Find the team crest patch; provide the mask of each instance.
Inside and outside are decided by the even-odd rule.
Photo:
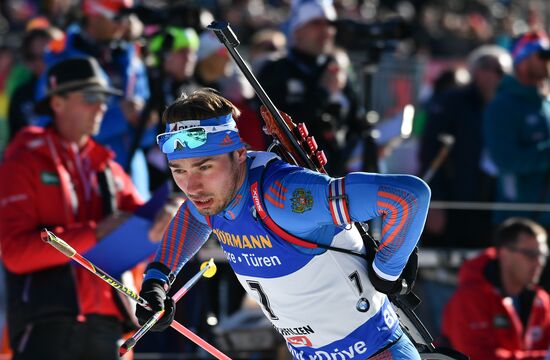
[[[59,178],[57,174],[52,172],[43,172],[40,174],[42,183],[48,185],[58,185],[60,182]]]
[[[299,188],[294,191],[291,199],[292,205],[292,211],[296,213],[303,213],[311,209],[313,205],[313,197],[310,191],[307,191],[302,188]]]

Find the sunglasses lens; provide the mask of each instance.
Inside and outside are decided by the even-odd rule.
[[[157,142],[161,147],[163,153],[167,154],[187,147],[191,149],[197,148],[205,143],[207,139],[207,135],[205,129],[199,128],[192,128],[194,129],[183,130],[176,133],[172,133],[162,134],[157,137]]]
[[[206,142],[206,132],[204,129],[198,128],[194,128],[196,129],[191,129],[185,132],[187,140],[186,143],[188,147],[192,149],[198,147],[202,145]]]
[[[89,104],[106,103],[108,98],[107,94],[96,92],[83,92],[83,97],[85,102]]]

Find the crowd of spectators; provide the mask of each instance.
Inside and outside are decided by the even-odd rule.
[[[160,121],[164,107],[182,94],[203,87],[215,88],[241,110],[241,135],[252,150],[265,150],[270,143],[262,128],[258,99],[222,44],[206,27],[213,19],[229,21],[241,43],[242,53],[277,107],[289,114],[296,122],[305,122],[328,158],[327,170],[334,176],[353,171],[384,171],[393,148],[414,143],[406,158],[418,163],[414,174],[423,178],[428,172],[434,200],[444,205],[431,209],[420,245],[424,248],[481,250],[491,246],[496,233],[496,247],[483,252],[482,260],[474,260],[480,269],[497,258],[509,261],[515,241],[502,240],[502,222],[512,215],[531,219],[550,229],[544,205],[549,200],[550,134],[549,72],[550,44],[546,31],[550,22],[550,7],[545,0],[407,1],[339,0],[299,0],[170,1],[156,0],[15,0],[0,3],[0,155],[26,125],[47,126],[52,117],[34,112],[34,105],[43,98],[50,85],[46,69],[59,61],[76,56],[95,57],[113,87],[123,90],[123,97],[109,99],[100,131],[94,139],[111,149],[145,201],[170,178],[169,170],[153,139],[164,127]],[[230,305],[204,304],[190,296],[180,320],[203,332],[204,318],[198,319],[196,314],[231,312],[238,308],[243,293],[232,288],[220,295],[216,282],[207,290],[219,296],[228,295]],[[402,61],[420,63],[420,74],[402,68],[394,70],[397,81],[373,88],[372,71]],[[441,322],[446,293],[428,319],[436,336],[443,325],[449,343],[467,351],[472,345],[463,339],[453,340],[452,335],[461,331]],[[385,119],[398,119],[399,126],[405,123],[405,104],[415,106],[412,139],[400,129],[396,135],[382,125]],[[195,351],[189,346],[161,343],[165,349],[143,346],[148,351]],[[372,110],[375,95],[397,100],[387,108]],[[520,220],[520,231],[538,237],[538,225]],[[550,270],[543,270],[541,287],[550,290]],[[438,287],[424,288],[423,296],[432,297]],[[527,205],[512,212],[505,205]],[[459,301],[455,295],[451,308]],[[380,138],[391,139],[383,145]],[[494,275],[490,280],[500,286]],[[527,314],[520,317],[525,325]]]

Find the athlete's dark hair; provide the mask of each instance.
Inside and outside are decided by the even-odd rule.
[[[231,114],[235,120],[240,116],[240,110],[233,105],[230,101],[220,95],[216,90],[209,88],[204,88],[188,94],[183,94],[176,100],[166,108],[163,114],[163,123],[171,123],[188,120],[201,120],[224,115]]]

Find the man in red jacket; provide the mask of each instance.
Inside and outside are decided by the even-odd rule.
[[[37,104],[36,112],[52,114],[54,121],[48,128],[28,127],[20,131],[6,151],[4,161],[0,166],[0,243],[8,290],[7,308],[10,345],[14,352],[13,360],[30,359],[117,359],[117,341],[121,338],[123,322],[130,319],[116,291],[83,268],[70,261],[67,257],[40,240],[40,229],[46,226],[58,234],[80,253],[87,251],[126,219],[122,214],[131,212],[143,203],[130,179],[119,165],[113,161],[114,154],[90,138],[99,130],[109,96],[122,93],[109,87],[102,76],[98,63],[93,58],[74,58],[54,64],[48,71],[48,91],[45,99]],[[168,216],[155,222],[170,221]]]
[[[510,218],[500,225],[495,234],[495,247],[487,249],[474,259],[467,261],[462,265],[459,276],[459,287],[444,309],[442,334],[454,348],[470,356],[472,360],[511,359],[545,359],[550,341],[550,297],[546,291],[535,285],[548,256],[547,234],[543,227],[533,221],[522,218]]]

